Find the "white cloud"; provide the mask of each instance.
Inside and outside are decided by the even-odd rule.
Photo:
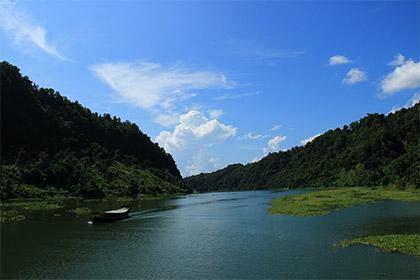
[[[248,40],[233,39],[228,42],[229,47],[233,52],[238,55],[252,60],[267,61],[272,61],[289,58],[295,58],[303,55],[306,52],[302,50],[276,49],[264,47]]]
[[[218,100],[235,99],[250,96],[258,95],[261,93],[258,91],[254,91],[256,92],[252,92],[240,94],[225,94],[214,98],[214,100]]]
[[[420,103],[420,92],[418,92],[413,95],[413,96],[406,105],[408,107],[406,108],[411,107],[412,107],[416,105],[419,101]]]
[[[267,146],[268,147],[264,148],[264,153],[275,152],[279,150],[279,147],[282,142],[286,140],[286,136],[282,136],[280,135],[272,138],[267,142]]]
[[[367,79],[367,73],[357,68],[353,68],[349,70],[346,76],[347,77],[343,79],[343,83],[346,84],[350,85],[364,81],[368,80]]]
[[[408,100],[405,105],[401,107],[395,106],[393,107],[389,113],[394,113],[399,110],[403,108],[409,108],[415,106],[419,101],[420,103],[420,92],[418,92],[414,94],[413,97]]]
[[[241,137],[243,139],[254,140],[258,140],[269,137],[271,136],[269,135],[255,134],[251,133],[248,133]]]
[[[382,80],[381,85],[381,89],[384,94],[390,95],[405,89],[416,88],[420,87],[420,61],[417,63],[410,59],[404,61],[403,64],[397,67]]]
[[[159,124],[165,127],[168,127],[174,125],[178,123],[178,114],[174,113],[170,113],[172,114],[159,114],[159,115],[155,117],[154,121]]]
[[[276,125],[274,125],[271,129],[271,131],[277,131],[278,130],[283,126],[280,124]]]
[[[208,113],[210,117],[210,118],[214,119],[219,117],[223,115],[225,113],[222,110],[218,109],[212,109],[214,110],[209,110]]]
[[[336,65],[343,64],[347,64],[351,62],[346,56],[340,55],[334,55],[329,58],[329,65]]]
[[[153,63],[104,63],[91,66],[92,71],[103,81],[108,85],[125,101],[133,104],[143,109],[156,109],[171,113],[176,107],[176,103],[184,101],[196,95],[196,93],[190,91],[211,88],[231,88],[236,84],[230,81],[222,74],[213,72],[199,71],[188,71],[177,67],[163,68],[161,65]]]
[[[60,59],[67,60],[67,58],[61,54],[53,44],[47,41],[46,35],[47,33],[46,29],[35,22],[26,14],[18,9],[12,1],[0,1],[0,26],[8,35],[12,37],[17,45],[25,49],[36,47],[47,53]]]
[[[255,156],[257,157],[254,157],[251,161],[251,163],[253,163],[257,162],[261,160],[261,157]]]
[[[388,65],[393,66],[399,66],[403,64],[404,64],[405,60],[405,58],[402,54],[398,53],[391,62],[388,63]]]
[[[303,145],[306,145],[308,143],[313,141],[313,140],[323,134],[321,133],[319,134],[317,134],[308,138],[302,140],[299,142]]]
[[[208,119],[205,115],[198,111],[193,110],[179,116],[179,121],[173,131],[161,131],[159,135],[154,140],[161,145],[165,150],[173,155],[180,167],[181,171],[184,175],[191,175],[203,171],[209,171],[202,168],[204,162],[209,162],[204,159],[209,158],[208,153],[208,148],[215,145],[223,142],[229,138],[235,136],[237,132],[237,128],[222,123],[215,119]]]
[[[195,154],[193,155],[191,159],[187,162],[185,171],[186,170],[185,174],[192,175],[198,174],[204,172],[209,172],[217,169],[221,167],[218,162],[218,158],[213,157],[209,156],[207,152],[204,150],[200,150]]]

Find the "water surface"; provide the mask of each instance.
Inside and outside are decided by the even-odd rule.
[[[390,254],[369,246],[354,246],[344,249],[333,247],[334,243],[347,238],[372,234],[419,232],[419,203],[385,201],[346,209],[318,217],[295,217],[269,214],[267,210],[272,198],[282,195],[289,195],[299,191],[274,192],[266,191],[228,192],[191,195],[181,198],[131,203],[133,216],[126,220],[109,224],[88,224],[86,217],[76,218],[63,210],[36,214],[21,222],[1,224],[1,278],[193,278],[239,278],[243,279],[274,278],[420,278],[418,258],[402,254]],[[117,201],[101,202],[68,202],[100,210],[121,206]]]

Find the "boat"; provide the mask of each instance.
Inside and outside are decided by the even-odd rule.
[[[101,213],[99,212],[94,212],[92,215],[92,222],[111,222],[128,218],[130,209],[129,207],[123,207],[119,209],[109,210]]]

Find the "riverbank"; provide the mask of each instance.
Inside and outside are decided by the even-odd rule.
[[[342,241],[339,245],[344,248],[353,245],[361,244],[374,246],[380,248],[386,252],[395,252],[418,256],[416,257],[420,258],[420,234],[388,234],[390,235],[369,236],[356,238]]]
[[[88,208],[75,206],[73,207],[69,206],[68,201],[74,200],[82,202],[102,202],[110,200],[123,204],[130,203],[134,203],[144,201],[148,201],[173,198],[179,197],[186,194],[177,193],[170,195],[165,194],[159,195],[143,195],[136,197],[110,197],[94,199],[85,199],[78,197],[67,197],[63,196],[51,197],[43,199],[13,199],[6,201],[0,202],[0,223],[9,222],[18,222],[26,219],[28,215],[37,212],[42,212],[54,214],[56,210],[61,210],[79,216],[86,216],[91,214],[92,210]]]
[[[282,197],[279,197],[272,200],[272,206],[267,210],[273,214],[278,214],[298,216],[313,216],[326,215],[332,211],[360,204],[372,203],[381,200],[394,200],[414,202],[420,202],[420,190],[416,189],[401,190],[393,189],[358,187],[353,187],[351,188],[327,189],[313,191],[308,193]]]

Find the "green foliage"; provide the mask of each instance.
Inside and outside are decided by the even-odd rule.
[[[320,190],[302,194],[275,198],[272,202],[272,207],[268,209],[271,214],[279,214],[301,216],[315,216],[328,214],[330,211],[352,206],[355,205],[369,203],[380,200],[396,200],[416,202],[420,201],[420,189],[415,189],[399,190],[395,189],[371,188],[354,187],[350,188],[344,188]]]
[[[8,210],[15,209],[31,211],[52,210],[60,209],[64,207],[63,206],[62,204],[55,201],[43,200],[34,200],[24,201],[21,200],[17,201],[13,201],[2,204],[1,207],[2,210]]]
[[[26,216],[21,213],[27,214],[26,213],[34,211],[45,211],[61,209],[64,208],[62,204],[54,200],[24,200],[26,201],[21,200],[15,200],[9,201],[5,203],[0,204],[0,222],[15,222],[20,221],[26,219]]]
[[[78,216],[84,216],[88,215],[92,212],[91,209],[87,208],[83,208],[84,207],[80,208],[76,208],[71,210],[71,212],[72,212]]]
[[[358,244],[362,244],[375,246],[380,248],[387,252],[397,252],[414,255],[420,258],[420,234],[407,234],[403,235],[389,234],[390,235],[369,236],[365,237],[361,237],[348,240],[345,240],[340,243],[341,247],[347,247],[351,245]]]
[[[18,68],[6,62],[0,62],[1,85],[1,163],[0,170],[1,174],[0,199],[23,198],[37,198],[55,196],[82,196],[88,198],[96,198],[112,195],[136,196],[140,194],[155,194],[187,191],[181,181],[181,176],[171,155],[167,153],[146,135],[142,133],[137,125],[106,114],[99,115],[82,106],[77,102],[72,102],[52,89],[40,88],[31,82],[28,77],[22,77]]]
[[[420,129],[419,125],[420,103],[411,108],[401,110],[386,116],[379,114],[370,114],[360,120],[342,128],[328,131],[302,147],[296,147],[284,152],[271,153],[256,163],[251,163],[246,165],[236,164],[212,173],[198,175],[185,178],[184,182],[196,191],[241,190],[276,188],[323,187],[380,186],[396,186],[400,188],[414,187],[418,188],[420,184]]]
[[[0,221],[1,223],[6,222],[15,222],[24,220],[26,217],[18,212],[17,210],[11,209],[9,210],[1,210],[0,213]]]

